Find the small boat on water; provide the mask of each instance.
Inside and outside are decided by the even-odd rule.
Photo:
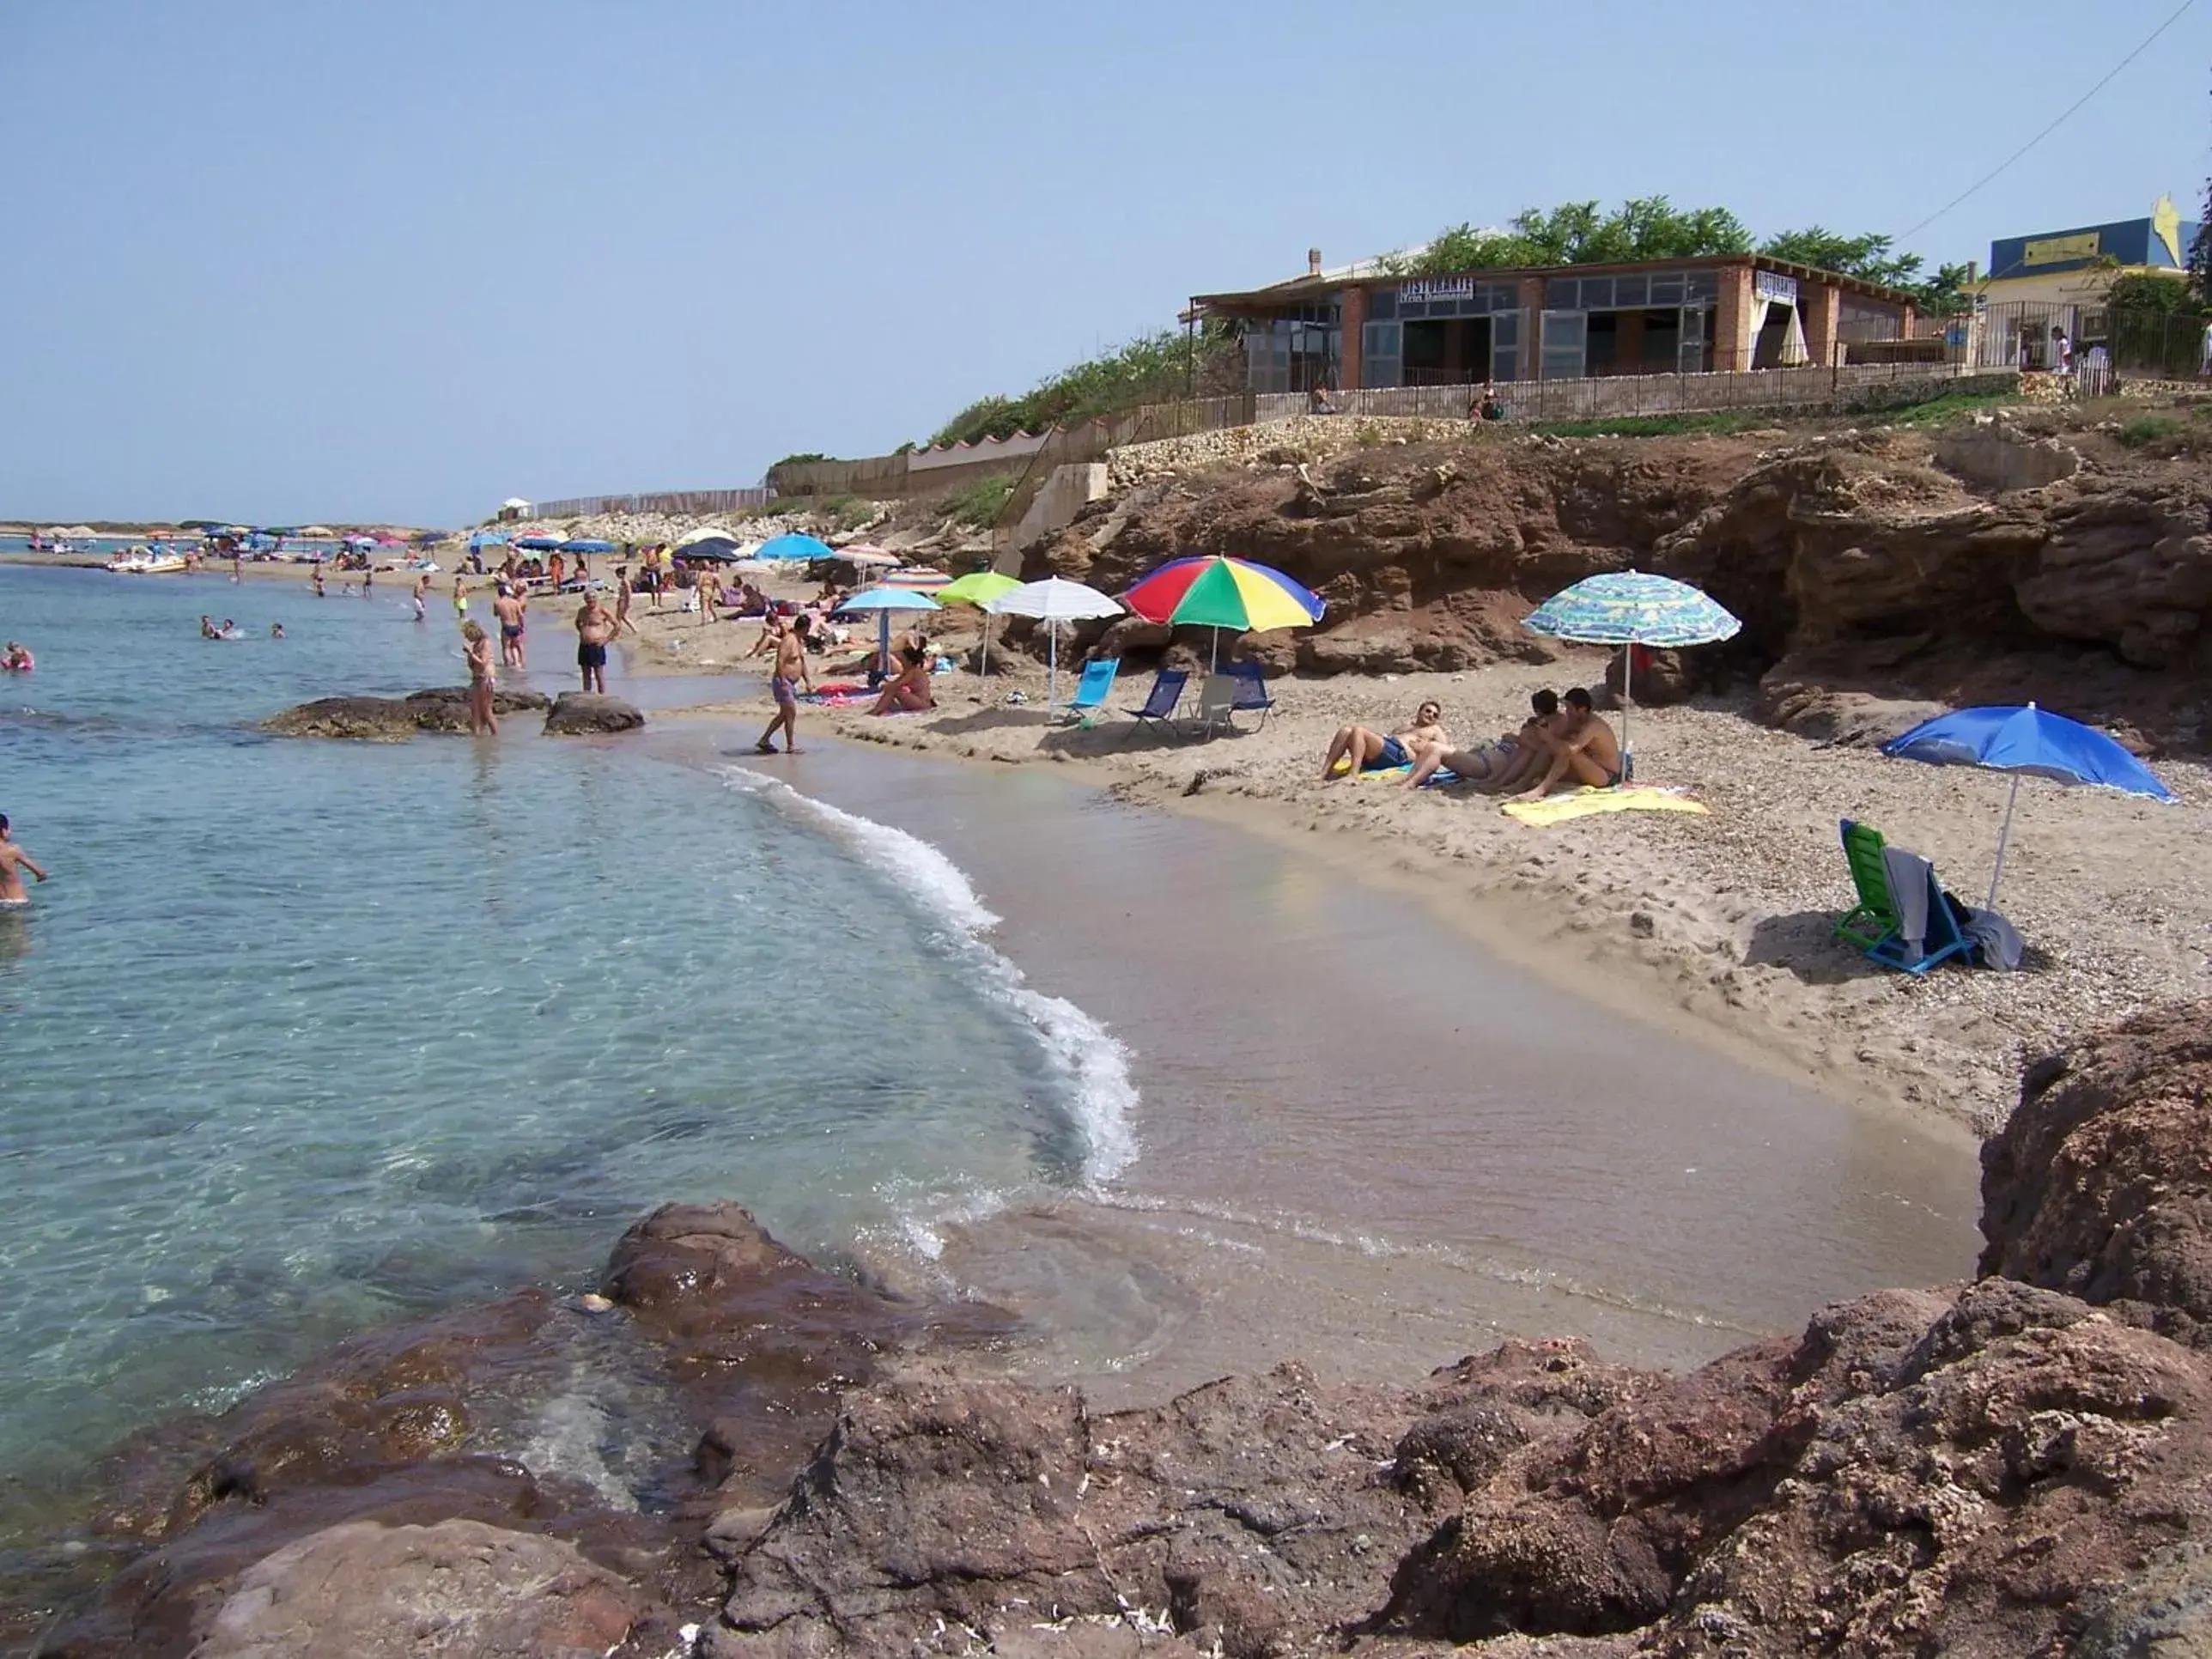
[[[183,573],[190,567],[184,555],[165,547],[135,546],[111,559],[105,568],[114,574],[154,574]]]

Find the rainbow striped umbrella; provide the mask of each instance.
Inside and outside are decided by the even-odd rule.
[[[925,567],[896,570],[881,578],[881,586],[934,595],[951,585],[952,579],[947,573]]]
[[[1130,611],[1150,621],[1176,625],[1205,625],[1215,629],[1213,653],[1217,660],[1220,630],[1261,631],[1310,625],[1321,620],[1326,602],[1285,574],[1269,567],[1239,559],[1218,556],[1173,560],[1141,580],[1122,596]]]

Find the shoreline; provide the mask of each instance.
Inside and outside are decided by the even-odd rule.
[[[1455,791],[1410,792],[1370,778],[1320,784],[1310,775],[1331,730],[1346,720],[1387,730],[1418,697],[1440,698],[1458,729],[1510,730],[1534,687],[1597,681],[1603,654],[1577,649],[1549,666],[1498,665],[1477,672],[1276,680],[1278,710],[1261,731],[1182,744],[1134,732],[1127,714],[1142,693],[1121,689],[1095,728],[1047,726],[1038,710],[983,703],[963,672],[933,713],[881,721],[852,708],[809,711],[814,729],[883,748],[1000,766],[1050,763],[1131,802],[1241,824],[1278,844],[1305,846],[1352,878],[1422,893],[1489,947],[1608,1006],[1705,1033],[1730,1055],[1858,1103],[1880,1102],[1986,1136],[2011,1112],[2021,1067],[2089,1022],[2124,1018],[2212,983],[2212,894],[2193,853],[2212,832],[2212,767],[2160,762],[2180,803],[2167,808],[2086,789],[2023,791],[1999,904],[2039,953],[2016,974],[1946,968],[1921,981],[1880,969],[1828,937],[1852,895],[1834,826],[1853,817],[1934,860],[1948,886],[1981,897],[2004,794],[1990,774],[1882,760],[1873,749],[1821,745],[1757,723],[1741,699],[1636,710],[1634,732],[1646,776],[1686,785],[1710,815],[1620,813],[1538,830],[1502,817],[1494,801]],[[1015,656],[1007,684],[1041,700],[1042,674]],[[752,719],[767,704],[745,699],[693,712]]]

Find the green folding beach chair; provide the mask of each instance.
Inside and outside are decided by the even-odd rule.
[[[1863,951],[1870,951],[1897,929],[1897,917],[1884,860],[1884,839],[1878,831],[1850,820],[1841,820],[1840,830],[1843,848],[1859,902],[1837,921],[1832,936]]]

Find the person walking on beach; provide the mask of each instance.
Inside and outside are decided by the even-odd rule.
[[[616,632],[617,638],[626,627],[633,633],[641,632],[636,624],[630,620],[629,612],[633,594],[626,565],[617,567]]]
[[[28,904],[28,894],[21,880],[21,871],[27,868],[41,884],[49,879],[48,873],[30,859],[29,855],[12,841],[9,820],[4,813],[0,813],[0,906],[14,907]]]
[[[519,584],[500,586],[492,605],[501,629],[502,665],[520,669],[526,668],[525,642],[526,602]]]
[[[777,617],[769,624],[775,641],[775,665],[770,687],[778,711],[756,744],[756,753],[767,754],[775,752],[773,739],[779,726],[786,731],[785,753],[796,755],[796,723],[798,688],[802,685],[811,690],[802,636],[787,619]]]
[[[471,735],[498,735],[498,726],[495,704],[495,675],[489,638],[481,625],[473,621],[464,621],[461,625],[465,657],[470,670],[470,730]]]
[[[313,588],[315,597],[320,599],[325,596],[325,586],[321,565],[318,562],[312,569],[311,578]]]
[[[583,692],[605,694],[605,668],[609,644],[617,629],[613,616],[606,611],[595,593],[587,593],[574,622],[579,639],[578,660]]]
[[[374,573],[373,565],[364,565],[362,594],[365,600],[369,598]]]

